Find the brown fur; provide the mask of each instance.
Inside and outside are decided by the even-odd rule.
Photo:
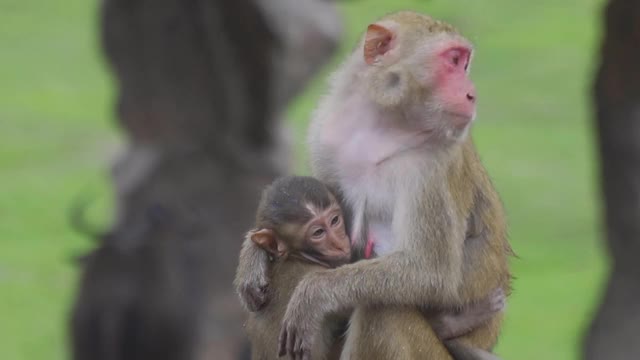
[[[264,190],[257,212],[255,228],[247,233],[243,246],[235,282],[237,287],[241,288],[246,276],[250,276],[251,266],[254,262],[264,260],[268,251],[275,259],[271,269],[272,277],[269,282],[269,303],[264,306],[267,293],[266,286],[251,294],[247,307],[263,310],[250,313],[246,328],[252,347],[252,360],[278,360],[278,335],[288,302],[296,286],[305,275],[348,262],[350,258],[349,238],[345,234],[343,216],[334,196],[324,184],[314,178],[295,176],[287,176],[276,180]],[[336,340],[339,331],[344,329],[346,316],[334,316],[324,319],[323,329],[316,338],[311,352],[316,359],[337,359],[342,349],[341,342]],[[312,236],[316,230],[322,230],[324,235]],[[338,221],[328,223],[329,219]],[[264,267],[268,264],[257,264]]]
[[[471,226],[467,229],[467,237],[465,241],[463,267],[463,280],[458,292],[462,301],[470,301],[484,297],[490,289],[501,287],[508,296],[511,291],[511,275],[508,269],[508,256],[514,255],[507,238],[507,229],[506,218],[501,201],[479,159],[471,138],[468,138],[462,146],[461,153],[451,166],[448,175],[448,184],[459,214],[468,218],[468,222]],[[483,349],[490,349],[495,345],[502,322],[502,314],[497,314],[487,325],[476,329],[466,336],[464,342]]]
[[[448,23],[431,17],[427,15],[409,11],[399,11],[387,15],[381,18],[380,21],[391,20],[396,22],[411,30],[415,38],[422,38],[433,34],[440,33],[459,34],[459,31],[455,27]]]
[[[507,240],[505,217],[501,202],[487,174],[479,160],[472,141],[469,139],[453,153],[448,167],[446,184],[457,214],[461,218],[469,219],[462,266],[462,280],[458,288],[448,290],[458,294],[457,299],[451,299],[451,304],[460,307],[488,296],[492,289],[500,287],[509,295],[511,277],[508,267],[507,256],[514,255]],[[473,349],[491,350],[496,344],[502,322],[503,315],[500,311],[488,321],[474,328],[465,336],[444,343],[438,338],[421,312],[414,307],[358,307],[352,318],[342,359],[365,359],[380,360],[403,359],[453,359],[447,349],[457,354],[456,360],[473,359],[494,359],[494,355]],[[433,198],[425,200],[423,204],[433,204],[443,200],[435,193]],[[396,291],[403,292],[401,283]],[[435,249],[436,254],[446,249]],[[433,221],[424,220],[433,226]],[[448,246],[443,242],[440,246]]]
[[[324,267],[297,260],[293,258],[277,259],[270,270],[273,275],[270,282],[270,302],[262,311],[250,313],[246,326],[246,330],[252,345],[252,360],[278,360],[282,359],[277,355],[279,330],[289,300],[296,286],[305,275],[325,269]],[[312,359],[338,359],[343,344],[339,338],[342,322],[333,319],[327,321],[322,333],[315,342],[315,346],[312,352]]]
[[[495,311],[492,300],[497,298],[492,296],[480,302],[467,304],[462,311],[429,311],[427,318],[417,308],[405,307],[374,307],[362,308],[353,313],[352,322],[365,327],[351,326],[351,339],[365,338],[367,341],[356,341],[342,356],[346,358],[367,359],[420,358],[426,356],[439,358],[450,357],[444,345],[434,346],[438,338],[456,338],[485,323]],[[304,248],[307,240],[298,231],[284,231],[283,228],[300,229],[299,223],[309,221],[300,197],[315,193],[316,202],[325,197],[329,202],[320,206],[330,208],[336,199],[323,184],[307,178],[288,177],[279,180],[265,190],[257,215],[256,228],[248,233],[241,254],[237,283],[242,283],[241,277],[246,275],[246,266],[266,251],[257,247],[252,239],[258,230],[268,225],[279,233],[299,234],[282,238],[287,248],[295,255],[297,251]],[[271,270],[273,276],[270,295],[272,303],[260,312],[251,314],[246,328],[253,346],[253,359],[264,360],[275,359],[274,349],[277,345],[277,334],[278,326],[284,317],[287,303],[296,286],[306,274],[312,274],[325,268],[282,255],[277,259]],[[338,332],[344,330],[342,323],[346,316],[333,317],[326,320],[319,338],[314,341],[313,358],[339,359],[343,347],[340,339],[336,339]],[[464,346],[455,339],[447,341],[447,348]],[[283,218],[284,212],[294,216],[285,222],[276,221]],[[388,332],[393,332],[394,346],[389,346]],[[262,300],[259,295],[251,298],[251,302]],[[329,193],[329,197],[323,196],[323,192]]]
[[[513,254],[507,240],[505,215],[500,200],[479,159],[471,139],[462,130],[453,128],[438,92],[437,83],[426,64],[446,42],[472,50],[472,45],[451,26],[428,16],[409,12],[398,12],[384,17],[377,23],[393,32],[391,50],[367,65],[358,48],[334,75],[330,94],[320,104],[311,126],[309,141],[314,175],[344,193],[344,206],[351,207],[355,219],[361,218],[363,224],[375,222],[392,225],[394,249],[383,256],[315,274],[303,280],[294,294],[285,317],[285,333],[305,342],[314,331],[314,320],[341,308],[357,308],[360,315],[352,319],[351,329],[370,329],[375,324],[381,342],[375,345],[396,351],[403,335],[392,322],[394,309],[425,306],[435,312],[452,307],[462,308],[485,297],[497,286],[509,294],[511,277],[507,258]],[[451,353],[469,355],[473,358],[494,357],[486,352],[495,345],[502,322],[502,312],[497,312],[489,321],[462,337],[446,344]],[[350,174],[357,161],[367,161],[376,155],[378,143],[402,149],[408,138],[390,132],[383,127],[392,125],[400,131],[429,129],[428,146],[405,153],[379,154],[387,160],[374,168],[369,165],[356,177]],[[348,331],[344,357],[354,352],[353,345],[363,349],[372,346],[366,337],[356,338],[359,330]],[[422,344],[433,351],[444,351],[446,345],[431,331],[426,331],[420,336]],[[386,324],[367,308],[386,306]],[[360,136],[370,136],[370,141],[359,144],[356,135],[361,127]],[[389,134],[386,140],[374,137],[379,133]],[[399,77],[398,81],[389,83],[390,75]],[[318,309],[312,313],[304,312],[304,307]],[[383,351],[373,359],[386,359]],[[350,129],[348,134],[339,133],[341,128]],[[389,195],[380,199],[380,193]]]
[[[360,48],[349,57],[333,78],[331,91],[319,106],[311,126],[309,141],[313,172],[319,179],[337,189],[354,219],[354,239],[367,238],[361,233],[372,230],[366,224],[375,224],[390,234],[387,252],[378,257],[333,269],[316,272],[302,279],[293,294],[284,317],[282,349],[307,356],[323,319],[337,312],[356,309],[347,336],[344,357],[371,359],[423,358],[418,353],[431,350],[435,359],[448,359],[445,348],[458,359],[496,359],[489,352],[497,341],[503,315],[499,310],[490,319],[460,338],[443,343],[417,311],[426,306],[429,314],[453,308],[461,309],[486,297],[497,287],[509,295],[511,278],[507,258],[513,254],[507,240],[507,228],[503,207],[467,133],[469,125],[454,127],[454,117],[446,111],[449,104],[438,93],[438,85],[425,60],[439,62],[436,51],[442,51],[444,45],[466,47],[471,55],[471,44],[450,25],[420,14],[400,12],[383,17],[379,23],[393,33],[390,50],[377,56],[371,64],[366,63]],[[407,149],[405,144],[420,133],[426,138],[423,145]],[[404,339],[421,339],[408,348]],[[397,75],[399,81],[387,81]]]
[[[406,359],[440,359],[445,360],[452,359],[447,350],[440,341],[424,315],[417,309],[408,307],[372,306],[358,308],[353,314],[350,321],[349,333],[341,359],[345,360],[349,359],[358,360],[364,359],[377,360]]]

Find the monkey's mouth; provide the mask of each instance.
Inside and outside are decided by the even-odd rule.
[[[334,268],[350,263],[351,259],[351,254],[350,254],[340,258],[333,258],[329,261],[328,259],[327,263],[331,266],[329,267]]]
[[[319,265],[328,268],[334,268],[345,264],[350,262],[351,258],[351,252],[350,251],[341,253],[327,257],[321,257],[313,256],[302,251],[299,256],[303,259],[311,263]]]
[[[475,117],[475,110],[472,114],[450,111],[448,110],[443,113],[449,117],[453,126],[460,130],[464,129],[467,126],[472,123]]]
[[[333,268],[349,263],[351,260],[351,251],[348,251],[344,252],[340,252],[323,259],[329,266]]]

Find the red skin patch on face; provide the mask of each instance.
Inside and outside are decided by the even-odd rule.
[[[435,83],[440,101],[444,104],[447,111],[453,114],[460,115],[460,124],[453,124],[457,126],[465,126],[475,113],[475,98],[476,96],[474,84],[469,78],[467,72],[467,68],[470,62],[471,52],[469,48],[462,46],[454,45],[447,48],[439,53],[435,61],[437,61],[436,79]]]
[[[461,46],[451,46],[445,50],[440,53],[440,57],[444,58],[445,62],[446,68],[453,72],[462,69],[463,72],[465,72],[470,60],[471,52],[468,48]]]

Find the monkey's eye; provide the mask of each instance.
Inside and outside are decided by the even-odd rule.
[[[444,53],[444,56],[449,65],[454,66],[452,67],[457,68],[464,63],[466,68],[467,52],[460,49],[454,48],[450,49]]]
[[[340,217],[339,215],[335,215],[331,220],[331,226],[337,226],[340,222]]]
[[[452,59],[452,63],[456,66],[458,66],[460,62],[460,56],[458,55],[454,55],[454,57]]]
[[[323,236],[325,232],[326,231],[322,228],[319,228],[314,231],[313,230],[312,237],[315,238],[319,238]]]

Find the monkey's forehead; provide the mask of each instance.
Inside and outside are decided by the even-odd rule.
[[[426,34],[443,33],[460,34],[460,32],[452,25],[444,21],[432,18],[431,16],[410,11],[399,11],[387,15],[381,18],[379,21],[392,21],[405,26],[412,28],[412,30],[423,32]]]
[[[324,206],[310,202],[305,202],[305,207],[313,217],[323,216],[333,212],[341,210],[341,209],[336,200],[332,196],[332,201],[328,206]]]

